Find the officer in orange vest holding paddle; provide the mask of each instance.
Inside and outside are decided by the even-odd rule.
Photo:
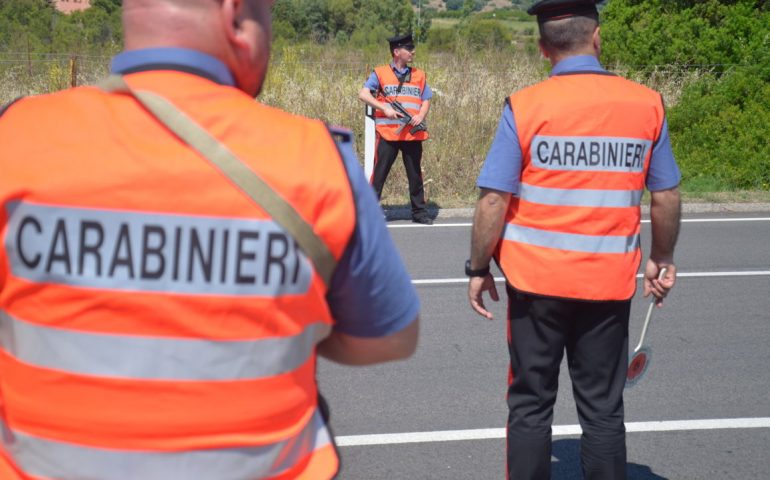
[[[413,62],[415,47],[411,33],[392,37],[388,39],[392,60],[391,64],[378,66],[372,73],[359,93],[359,99],[375,109],[375,119],[376,141],[374,167],[370,181],[379,199],[386,179],[397,156],[401,152],[409,184],[412,221],[416,223],[431,225],[433,221],[426,207],[421,166],[423,147],[422,142],[429,138],[425,119],[429,111],[432,92],[427,83],[425,72],[408,64]]]
[[[679,170],[672,155],[662,97],[656,92],[606,71],[598,61],[600,51],[599,18],[595,0],[540,0],[528,10],[538,18],[541,51],[553,66],[549,79],[507,97],[499,126],[477,181],[481,191],[474,218],[470,259],[466,263],[466,274],[470,277],[468,293],[472,310],[491,320],[481,294],[487,291],[495,302],[499,297],[488,267],[493,257],[505,276],[508,301],[510,372],[508,392],[507,453],[509,479],[550,479],[551,453],[551,427],[561,362],[565,349],[581,427],[581,465],[586,479],[626,479],[626,457],[623,398],[628,358],[628,332],[630,303],[636,289],[636,273],[641,262],[640,239],[640,203],[645,186],[651,193],[652,247],[644,271],[644,295],[655,294],[659,304],[673,286],[677,275],[673,257],[680,223]]]
[[[111,76],[103,84],[21,99],[0,111],[0,428],[0,479],[330,479],[338,473],[339,461],[316,382],[317,355],[345,364],[362,365],[406,358],[415,350],[420,302],[379,213],[379,206],[353,153],[350,132],[262,105],[254,99],[263,85],[270,51],[272,2],[260,0],[124,0],[125,50],[113,59]]]

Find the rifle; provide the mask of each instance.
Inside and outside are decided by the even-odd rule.
[[[392,107],[398,112],[405,116],[400,119],[404,122],[396,131],[396,135],[400,135],[402,131],[409,123],[412,119],[412,117],[404,107],[398,101],[394,100],[389,102]],[[418,132],[427,130],[427,126],[424,121],[414,126],[410,129],[410,133],[414,134]]]

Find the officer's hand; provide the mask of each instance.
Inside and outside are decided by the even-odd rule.
[[[414,115],[409,123],[410,125],[415,126],[420,124],[424,119],[424,115],[417,113],[419,114]]]
[[[496,302],[500,299],[499,298],[492,274],[488,273],[485,277],[471,277],[469,280],[468,294],[470,303],[473,310],[480,315],[490,320],[494,319],[492,313],[486,310],[483,300],[483,292],[488,291],[492,300]]]
[[[663,300],[674,285],[676,280],[676,267],[673,263],[665,262],[657,262],[650,259],[647,262],[644,274],[643,285],[644,297],[648,297],[652,293],[656,298],[656,305],[659,307],[663,305]],[[665,267],[666,272],[663,278],[658,280],[660,270]]]
[[[392,107],[386,106],[383,111],[387,118],[391,119],[395,119],[402,118],[403,116],[404,115],[398,112],[394,109]]]

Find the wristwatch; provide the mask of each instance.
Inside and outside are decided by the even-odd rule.
[[[473,270],[471,267],[471,262],[469,258],[465,264],[465,274],[469,277],[484,277],[489,274],[490,270],[489,264],[484,268]]]

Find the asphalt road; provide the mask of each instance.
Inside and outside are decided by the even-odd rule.
[[[641,384],[625,392],[629,473],[630,479],[770,479],[770,212],[734,214],[692,214],[685,216],[677,252],[678,283],[662,309],[655,311],[647,340],[654,353],[651,366]],[[365,368],[351,368],[320,361],[319,383],[331,406],[333,431],[339,442],[343,467],[338,479],[504,479],[505,462],[503,429],[506,416],[507,349],[505,342],[505,300],[490,305],[496,319],[488,322],[470,311],[462,269],[469,252],[470,219],[442,219],[432,228],[391,221],[390,231],[417,286],[422,304],[420,345],[416,354],[406,361]],[[554,422],[553,479],[580,479],[577,421],[568,376],[563,365]],[[631,316],[631,348],[638,339],[648,301],[636,295]],[[649,223],[643,223],[643,250],[649,246]],[[504,295],[503,282],[498,282],[499,292]]]

